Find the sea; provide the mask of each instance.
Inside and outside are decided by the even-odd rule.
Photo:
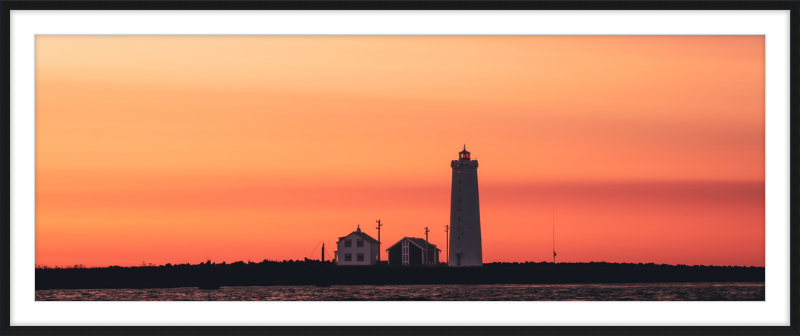
[[[139,289],[70,289],[36,290],[36,301],[266,301],[676,301],[681,300],[704,301],[765,301],[765,287],[763,282],[705,282],[698,283],[560,284],[470,285],[334,285],[325,287],[309,286],[225,286],[213,290],[201,289],[194,287]]]

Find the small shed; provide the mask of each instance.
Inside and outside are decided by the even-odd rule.
[[[437,248],[435,244],[432,244],[421,238],[409,237],[404,237],[387,249],[389,257],[388,262],[389,266],[429,265],[431,266],[439,264],[439,255],[441,250]]]

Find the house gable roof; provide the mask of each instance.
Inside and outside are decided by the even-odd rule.
[[[369,242],[373,244],[380,244],[380,242],[379,242],[367,234],[363,232],[359,231],[354,231],[349,234],[338,239],[337,243],[343,239],[344,239],[354,234]]]

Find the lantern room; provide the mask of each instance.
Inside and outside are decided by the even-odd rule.
[[[466,151],[465,146],[464,144],[464,149],[460,152],[459,153],[459,160],[470,160],[470,152]]]

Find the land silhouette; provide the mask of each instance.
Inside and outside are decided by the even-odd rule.
[[[571,283],[647,283],[670,282],[765,282],[765,267],[735,266],[676,265],[645,263],[614,263],[600,262],[578,263],[527,262],[519,263],[486,263],[481,267],[448,267],[442,263],[438,267],[378,266],[337,266],[329,261],[305,260],[216,263],[149,265],[130,267],[113,266],[88,268],[81,265],[70,267],[53,267],[37,266],[35,273],[35,289],[157,288],[196,287],[203,289],[213,289],[226,286],[315,285],[319,286],[338,285],[395,285],[418,284],[548,284]]]

